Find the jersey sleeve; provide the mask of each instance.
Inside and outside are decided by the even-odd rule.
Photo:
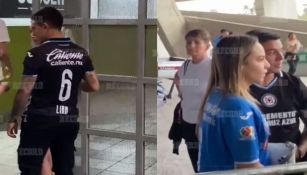
[[[94,67],[91,59],[87,52],[86,51],[85,58],[83,69],[84,73],[89,72],[90,72],[94,71]]]
[[[94,71],[94,67],[92,63],[92,61],[90,57],[88,57],[85,62],[84,68],[84,72],[90,72]]]
[[[26,56],[25,57],[23,64],[24,68],[23,73],[24,76],[36,76],[38,73],[40,66],[41,65],[39,60],[37,56],[37,55],[34,54],[33,51],[28,51]]]
[[[259,158],[260,151],[257,133],[256,130],[257,130],[254,118],[256,114],[253,111],[250,107],[243,105],[238,105],[238,102],[234,102],[237,103],[236,107],[232,109],[230,108],[222,111],[221,115],[225,115],[221,119],[222,128],[222,132],[225,139],[226,145],[229,149],[233,157],[234,161],[238,164],[243,164],[256,163],[260,161]],[[233,101],[228,105],[232,105]]]

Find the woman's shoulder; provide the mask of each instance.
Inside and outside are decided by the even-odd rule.
[[[246,99],[240,96],[228,95],[226,96],[225,96],[221,102],[221,103],[220,107],[225,110],[240,110],[251,109],[253,106],[251,102],[250,102]]]

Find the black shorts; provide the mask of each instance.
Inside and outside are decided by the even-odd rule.
[[[79,129],[79,124],[76,119],[71,120],[63,120],[58,116],[27,116],[25,120],[23,116],[23,120],[21,124],[20,144],[18,148],[18,162],[21,175],[39,175],[41,171],[42,162],[47,151],[49,147],[51,152],[53,163],[53,170],[56,175],[73,175],[74,159],[74,150],[75,152],[74,142],[77,136]]]

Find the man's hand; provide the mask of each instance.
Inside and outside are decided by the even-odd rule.
[[[16,121],[11,121],[13,122],[9,122],[7,126],[7,134],[9,137],[16,138],[16,136],[18,133],[18,122]]]
[[[7,83],[9,82],[0,82],[0,94],[1,94],[8,91],[10,88],[9,84]]]
[[[300,159],[304,157],[307,152],[307,141],[306,141],[300,145],[297,150],[296,155],[296,159]]]

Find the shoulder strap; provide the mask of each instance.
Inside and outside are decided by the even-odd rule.
[[[188,66],[191,60],[188,59],[184,61],[183,69],[184,68],[183,76],[185,76]]]

